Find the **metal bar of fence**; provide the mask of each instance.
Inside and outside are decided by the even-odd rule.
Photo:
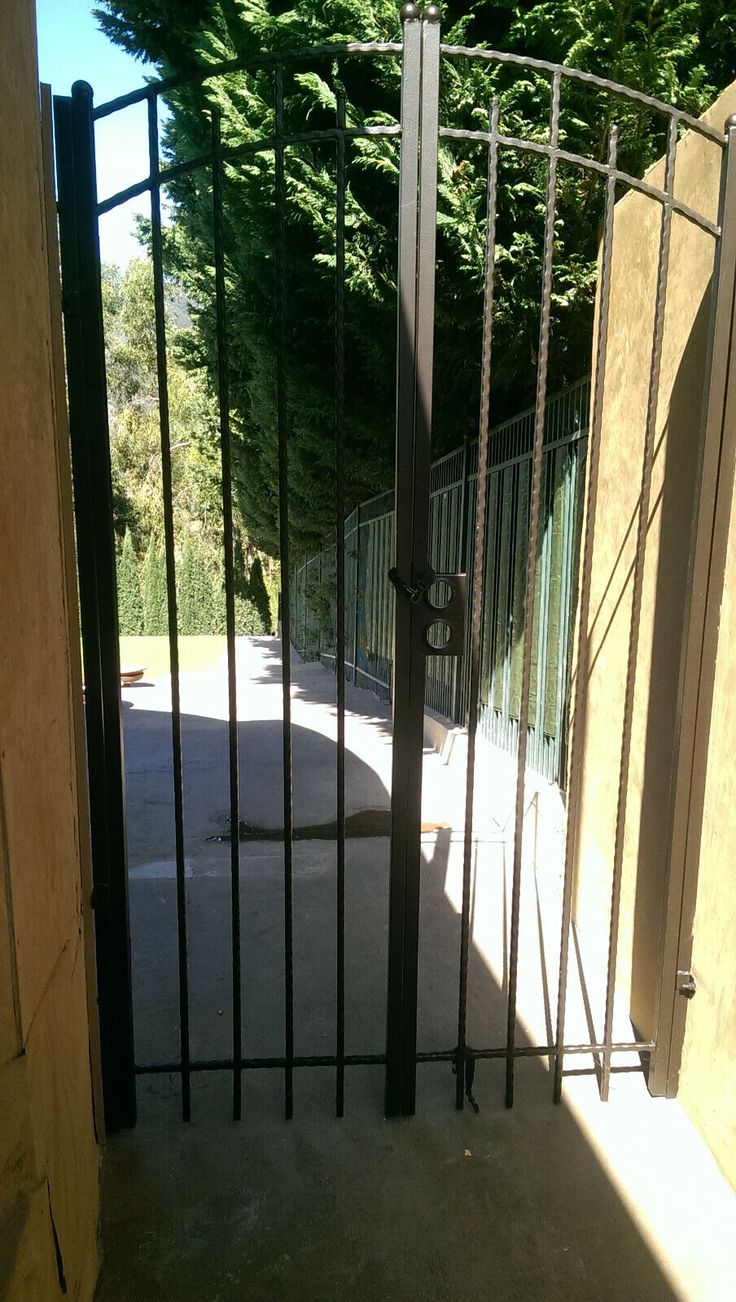
[[[550,149],[545,207],[545,238],[534,440],[529,517],[529,534],[523,639],[524,643],[519,723],[510,940],[507,1027],[506,1107],[512,1106],[514,1087],[514,1050],[516,1031],[516,1004],[518,969],[519,924],[525,781],[532,643],[533,635],[534,595],[542,467],[553,263],[557,163],[556,150],[558,145],[560,96],[560,73],[555,72],[552,83],[550,122]]]
[[[662,208],[648,397],[637,527],[627,662],[613,864],[604,1026],[604,1049],[601,1069],[600,1092],[604,1101],[608,1098],[611,1062],[610,1047],[612,1040],[619,921],[630,760],[636,679],[636,663],[640,628],[655,442],[669,261],[672,209],[667,204]],[[665,165],[665,191],[669,197],[673,192],[677,141],[677,121],[670,117]]]
[[[418,252],[419,128],[422,55],[422,25],[417,11],[403,22],[403,46],[401,108],[401,160],[399,190],[396,435],[396,506],[395,566],[409,583],[413,579],[416,553],[412,526],[414,487],[415,388]],[[392,760],[392,821],[389,908],[389,940],[385,1109],[388,1116],[404,1113],[406,1060],[405,1045],[405,923],[410,822],[416,821],[417,794],[421,779],[416,760],[410,765],[408,750],[416,751],[417,713],[417,691],[411,680],[417,669],[412,634],[412,613],[409,603],[396,601],[394,681],[401,688],[393,691],[394,732],[408,741],[400,753],[394,744]]]
[[[356,508],[353,580],[354,587],[353,598],[353,642],[352,646],[353,660],[353,684],[357,684],[358,648],[359,620],[360,553],[361,545],[361,510],[360,505]]]
[[[579,590],[578,631],[572,715],[572,741],[569,765],[567,828],[565,846],[556,1040],[553,1092],[554,1101],[560,1103],[564,1065],[564,1040],[575,849],[574,833],[582,772],[583,748],[583,708],[586,699],[590,600],[595,522],[598,488],[598,474],[606,367],[616,184],[614,168],[616,160],[618,129],[614,123],[609,130],[608,159],[611,169],[608,174],[601,258],[599,308],[593,400],[588,441],[588,460],[583,549]]]
[[[497,151],[495,143],[499,114],[499,99],[494,99],[490,113],[489,129],[491,141],[488,151],[485,268],[479,426],[479,471],[476,490],[476,516],[474,541],[468,712],[468,743],[466,777],[458,1012],[458,1038],[456,1072],[456,1108],[462,1110],[465,1084],[468,954],[469,945],[476,737],[479,705],[481,644],[482,640],[483,573],[485,562],[485,541],[492,343],[497,185]]]
[[[74,487],[80,615],[84,657],[86,741],[88,756],[90,834],[92,853],[94,922],[105,1124],[109,1132],[136,1123],[136,1105],[125,817],[125,792],[116,583],[98,223],[95,215],[96,179],[92,89],[84,83],[76,83],[72,97],[54,97],[54,107],[64,325],[68,389],[70,440]]]
[[[411,495],[412,534],[409,565],[401,567],[414,581],[428,560],[428,518],[431,454],[436,253],[439,88],[440,84],[440,10],[430,5],[421,18],[421,56],[417,246],[414,423],[412,482],[404,486]],[[425,658],[417,654],[414,608],[410,608],[407,628],[410,644],[409,664],[400,682],[407,694],[407,711],[402,726],[394,730],[394,774],[404,766],[405,798],[399,802],[397,833],[398,852],[403,858],[405,893],[402,1046],[402,1114],[412,1116],[415,1110],[419,916],[421,861],[420,847]],[[397,519],[398,523],[400,452],[397,446]],[[406,743],[404,747],[397,746],[397,735]]]
[[[260,1070],[286,1067],[286,1059],[282,1056],[242,1058],[239,1064],[240,1070]],[[336,1055],[295,1055],[291,1062],[294,1068],[336,1067],[337,1063]],[[655,1041],[636,1040],[613,1043],[612,1053],[652,1053],[656,1047]],[[190,1061],[190,1072],[233,1070],[234,1063],[231,1058]],[[416,1052],[416,1064],[454,1062],[456,1057],[455,1049]],[[173,1062],[138,1064],[135,1069],[136,1074],[176,1074],[181,1071],[181,1063]],[[344,1059],[345,1067],[386,1065],[386,1054],[349,1054]],[[518,1045],[515,1050],[516,1058],[550,1057],[554,1055],[555,1045]],[[506,1055],[506,1047],[479,1049],[467,1047],[467,1057],[479,1061],[504,1059]],[[599,1054],[605,1046],[593,1041],[566,1046],[566,1053],[575,1056]]]
[[[159,145],[157,99],[152,92],[148,98],[148,133],[150,170],[153,183],[151,193],[152,262],[153,269],[158,402],[162,467],[163,510],[172,709],[171,713],[172,735],[176,878],[180,1037],[182,1065],[182,1116],[185,1121],[190,1120],[191,1112],[189,1069],[189,1027],[187,917],[183,812],[183,777],[175,547],[170,439],[170,430],[160,187],[157,181],[159,166]]]
[[[282,593],[282,735],[284,858],[284,934],[285,1058],[284,1097],[285,1115],[288,1120],[293,1116],[293,1068],[294,1046],[293,981],[293,835],[290,622],[288,497],[288,422],[286,380],[286,239],[285,224],[286,188],[283,134],[283,63],[275,64],[274,93],[276,144],[274,152],[276,223],[275,299],[276,305],[276,391],[278,458],[279,532]]]
[[[546,694],[547,660],[551,594],[552,509],[554,498],[554,453],[543,460],[544,528],[543,532],[539,584],[539,614],[535,624],[534,649],[536,653],[536,688],[534,735],[532,740],[534,766],[538,769],[544,765],[543,747]]]
[[[239,791],[239,766],[235,624],[235,591],[229,376],[224,252],[222,231],[223,217],[222,191],[221,122],[219,110],[212,109],[213,252],[214,250],[218,398],[220,430],[223,510],[223,537],[228,691],[228,742],[229,764],[232,984],[232,1031],[234,1064],[239,1064],[242,1054],[242,1001],[241,968]],[[233,1118],[240,1120],[242,1107],[242,1084],[240,1067],[233,1065]]]
[[[335,404],[336,562],[335,575],[336,597],[335,652],[337,711],[336,831],[336,881],[337,901],[336,973],[337,991],[336,1028],[336,1113],[339,1118],[344,1114],[345,1026],[345,623],[344,548],[343,544],[345,505],[344,410],[345,354],[344,342],[345,320],[345,209],[346,167],[344,134],[337,136],[336,153],[336,258],[335,281]],[[344,92],[337,96],[337,126],[342,130],[345,126],[346,105]]]

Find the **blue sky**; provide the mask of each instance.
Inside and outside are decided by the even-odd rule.
[[[101,103],[131,90],[142,84],[152,69],[111,44],[102,34],[93,15],[91,0],[37,0],[37,24],[40,80],[50,83],[55,94],[69,94],[74,80],[86,80],[92,85],[96,102]],[[98,193],[100,199],[147,175],[146,108],[140,105],[102,120],[96,127]],[[135,211],[149,214],[148,200],[145,196],[103,217],[100,222],[100,239],[102,259],[125,266],[131,257],[140,256],[140,248],[131,232]]]

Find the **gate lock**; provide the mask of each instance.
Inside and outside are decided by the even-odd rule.
[[[413,623],[419,635],[424,653],[431,656],[458,656],[464,653],[467,588],[467,574],[437,573],[428,565],[420,574],[413,585],[402,579],[394,567],[388,571],[388,577],[397,592],[405,596],[416,609]],[[448,601],[442,605],[437,605],[430,601],[429,594],[435,584],[445,585],[449,590]],[[430,630],[437,629],[436,639],[430,640]]]

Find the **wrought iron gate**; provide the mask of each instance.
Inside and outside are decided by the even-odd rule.
[[[612,1028],[637,642],[640,622],[673,213],[693,223],[723,246],[715,277],[710,385],[706,387],[705,459],[711,456],[721,421],[735,264],[733,241],[721,241],[722,216],[716,224],[675,196],[675,151],[681,126],[708,138],[725,152],[722,213],[735,185],[733,127],[724,135],[649,96],[572,69],[479,48],[443,46],[438,6],[405,5],[402,43],[331,45],[264,57],[257,62],[273,80],[274,130],[266,139],[222,145],[219,116],[211,109],[211,144],[205,155],[168,167],[160,157],[158,101],[177,87],[176,79],[152,84],[95,108],[90,87],[76,83],[71,98],[55,97],[61,252],[87,706],[99,997],[106,1105],[110,1128],[135,1122],[135,1071],[177,1073],[184,1119],[190,1118],[190,1082],[193,1071],[228,1071],[232,1077],[234,1117],[241,1116],[242,1076],[248,1069],[275,1068],[284,1072],[286,1117],[293,1115],[293,1072],[302,1066],[335,1071],[335,1111],[343,1113],[345,1068],[365,1064],[386,1067],[386,1112],[390,1115],[414,1113],[418,1063],[453,1064],[457,1107],[471,1093],[475,1062],[499,1058],[506,1065],[506,1105],[512,1105],[519,1056],[549,1059],[559,1100],[566,1055],[589,1055],[597,1062],[604,1099],[615,1054],[669,1049],[655,1040],[615,1040]],[[638,517],[615,846],[611,848],[610,942],[606,965],[604,1036],[575,1044],[564,1039],[574,869],[574,825],[567,830],[560,918],[559,976],[554,1034],[548,1043],[520,1044],[517,1032],[520,902],[524,840],[524,777],[530,736],[535,565],[526,564],[524,590],[505,1030],[503,1043],[475,1048],[467,1042],[468,977],[474,794],[487,579],[495,565],[487,517],[499,162],[507,152],[541,158],[547,172],[532,450],[528,468],[529,532],[525,557],[537,556],[540,538],[557,184],[560,165],[601,177],[605,190],[589,429],[585,525],[580,552],[575,663],[585,663],[617,186],[648,196],[661,213],[645,439]],[[288,150],[317,142],[334,149],[335,537],[342,538],[346,514],[344,423],[345,422],[346,145],[362,137],[399,140],[395,551],[395,645],[393,650],[393,764],[386,1053],[347,1054],[345,1040],[345,879],[346,553],[335,547],[335,664],[337,689],[335,1051],[310,1057],[294,1053],[292,757],[289,562],[289,416],[284,249]],[[240,816],[227,300],[221,212],[224,169],[258,152],[273,156],[275,203],[274,294],[278,329],[274,347],[282,578],[284,1053],[268,1058],[249,1057],[243,1036],[239,840],[230,837],[233,1049],[225,1060],[195,1060],[190,1049],[183,779],[175,543],[173,526],[161,191],[184,172],[199,172],[211,191],[227,621],[230,828],[238,828]],[[130,199],[148,193],[151,208],[171,684],[172,770],[175,803],[180,1057],[178,1061],[134,1065],[114,550],[98,219]],[[438,149],[467,141],[486,149],[485,292],[469,638],[465,639],[466,575],[436,575],[429,566],[429,499],[433,397]],[[430,1051],[417,1052],[419,901],[425,659],[464,651],[464,690],[469,712],[460,941],[457,967],[457,1041]],[[350,124],[336,75],[335,126],[320,130],[287,130],[284,124],[284,76],[296,66],[329,69],[353,60],[401,60],[401,114],[399,123]],[[617,161],[617,126],[609,126],[606,158],[583,157],[566,150],[560,135],[561,92],[566,85],[586,88],[659,114],[668,129],[664,183],[661,185],[622,172]],[[497,98],[490,97],[483,129],[442,120],[442,72],[461,62],[493,70],[503,66],[546,79],[551,90],[546,136],[523,139],[502,131]],[[149,173],[143,180],[101,201],[97,198],[94,128],[101,119],[138,103],[148,108]],[[567,785],[568,808],[574,810],[580,781],[581,738],[573,732]],[[203,85],[246,65],[238,61],[202,69],[195,81]],[[585,678],[574,678],[572,717],[580,717]],[[449,603],[433,604],[432,584],[449,586]],[[668,947],[680,918],[668,918]],[[440,646],[432,626],[446,625]]]

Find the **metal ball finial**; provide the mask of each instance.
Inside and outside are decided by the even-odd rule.
[[[414,20],[420,18],[420,13],[418,5],[414,3],[404,3],[400,10],[400,18],[402,23],[410,20]]]
[[[731,129],[736,128],[736,113],[731,115],[726,119],[725,126],[725,131],[729,131]]]
[[[439,23],[442,16],[440,6],[437,4],[431,3],[426,5],[423,11],[423,17],[424,21],[435,23]]]

